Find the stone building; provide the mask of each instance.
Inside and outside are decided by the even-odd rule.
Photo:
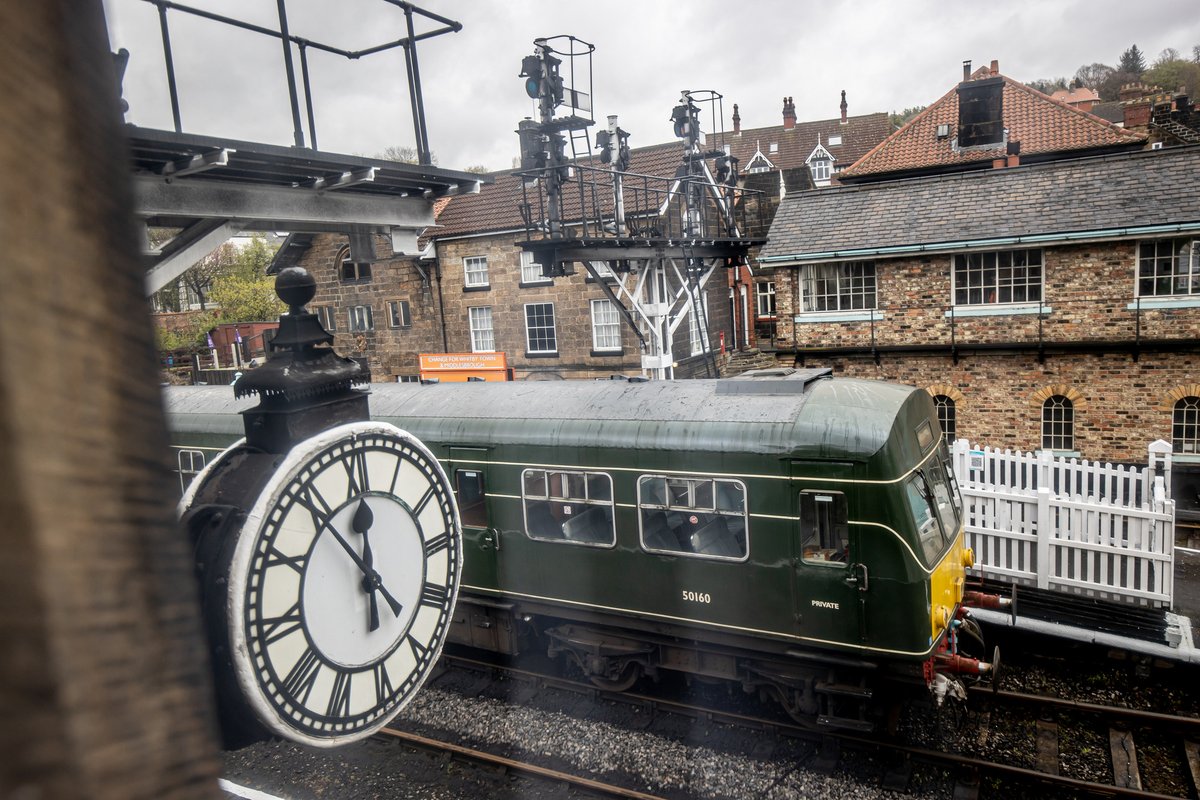
[[[527,237],[520,206],[528,201],[521,178],[510,172],[492,174],[479,191],[438,201],[436,227],[426,231],[422,257],[395,257],[386,238],[376,237],[375,262],[352,263],[345,236],[294,234],[279,252],[274,268],[295,264],[306,267],[317,279],[318,291],[311,305],[335,336],[335,346],[369,363],[374,380],[393,381],[418,376],[418,353],[497,351],[505,353],[515,379],[584,379],[641,374],[640,342],[601,287],[580,266],[574,275],[549,279],[516,244]],[[837,173],[884,138],[890,129],[886,113],[848,117],[844,98],[841,118],[797,123],[793,105],[785,99],[782,125],[742,130],[736,106],[733,131],[708,135],[707,144],[738,159],[745,187],[760,191],[764,222],[754,234],[763,235],[780,200],[789,193],[835,182]],[[719,271],[708,283],[703,323],[691,319],[676,330],[672,347],[678,378],[719,374],[725,353],[755,342],[755,319],[773,316],[770,287],[745,269]],[[674,175],[683,155],[679,142],[632,149],[629,172],[667,178]]]
[[[1181,147],[859,185],[789,197],[780,208],[761,260],[775,268],[781,323],[777,340],[779,356],[810,366],[831,365],[837,373],[890,379],[927,388],[937,401],[948,436],[1026,450],[1051,450],[1100,460],[1144,461],[1148,443],[1159,438],[1172,442],[1180,461],[1200,460],[1200,193],[1195,192],[1195,176],[1200,174],[1200,147]]]

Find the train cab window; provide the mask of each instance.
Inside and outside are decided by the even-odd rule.
[[[927,564],[934,564],[950,538],[958,532],[956,512],[950,491],[950,485],[941,472],[940,464],[935,463],[934,468],[927,468],[914,474],[905,485],[908,502]]]
[[[688,477],[643,476],[639,479],[638,501],[642,548],[650,552],[718,559],[743,560],[748,556],[746,501],[746,490],[741,481]]]
[[[846,499],[842,493],[826,491],[803,491],[800,495],[800,520],[802,543],[802,559],[806,563],[828,566],[842,567],[846,565],[848,558],[849,534]]]
[[[522,495],[527,535],[532,539],[544,541],[555,541],[596,546],[613,546],[615,542],[611,475],[600,473],[538,469],[528,469],[522,473]]]
[[[478,470],[457,470],[456,475],[456,500],[459,507],[461,520],[463,527],[488,527],[485,501],[485,495],[482,472]]]

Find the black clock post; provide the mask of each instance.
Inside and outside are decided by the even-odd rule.
[[[290,308],[280,318],[278,331],[270,344],[271,352],[265,365],[244,374],[234,385],[235,397],[258,394],[261,403],[243,413],[247,445],[269,453],[285,453],[298,443],[321,431],[346,422],[369,419],[367,393],[354,386],[370,382],[369,371],[359,362],[339,356],[332,348],[333,336],[324,329],[317,316],[303,308],[315,295],[315,279],[301,267],[289,267],[280,271],[276,279],[276,293]]]
[[[276,292],[290,308],[282,317],[266,364],[240,377],[233,390],[238,398],[258,394],[259,404],[243,412],[245,439],[219,454],[191,483],[180,503],[180,514],[193,544],[224,744],[235,748],[272,735],[324,748],[371,736],[395,716],[423,684],[441,652],[456,597],[461,565],[461,524],[450,482],[434,454],[412,435],[391,425],[369,420],[366,368],[333,352],[331,336],[305,307],[315,294],[315,282],[304,269],[287,268],[276,279]]]

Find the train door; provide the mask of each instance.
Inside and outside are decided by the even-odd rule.
[[[490,519],[487,498],[487,479],[488,451],[483,448],[450,447],[449,471],[459,509],[463,535],[463,566],[462,581],[464,585],[490,589],[497,588],[499,537],[497,529]]]
[[[858,560],[859,542],[848,521],[847,495],[841,490],[820,488],[804,488],[797,492],[797,530],[793,539],[795,550],[793,561],[795,573],[794,593],[799,634],[806,637],[857,645],[865,639],[865,600],[869,585],[868,569]]]

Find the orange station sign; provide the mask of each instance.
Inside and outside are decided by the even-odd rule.
[[[436,379],[442,382],[465,382],[470,378],[477,378],[487,381],[511,381],[511,374],[508,367],[506,353],[502,352],[481,352],[479,353],[459,353],[419,354],[420,379]]]

